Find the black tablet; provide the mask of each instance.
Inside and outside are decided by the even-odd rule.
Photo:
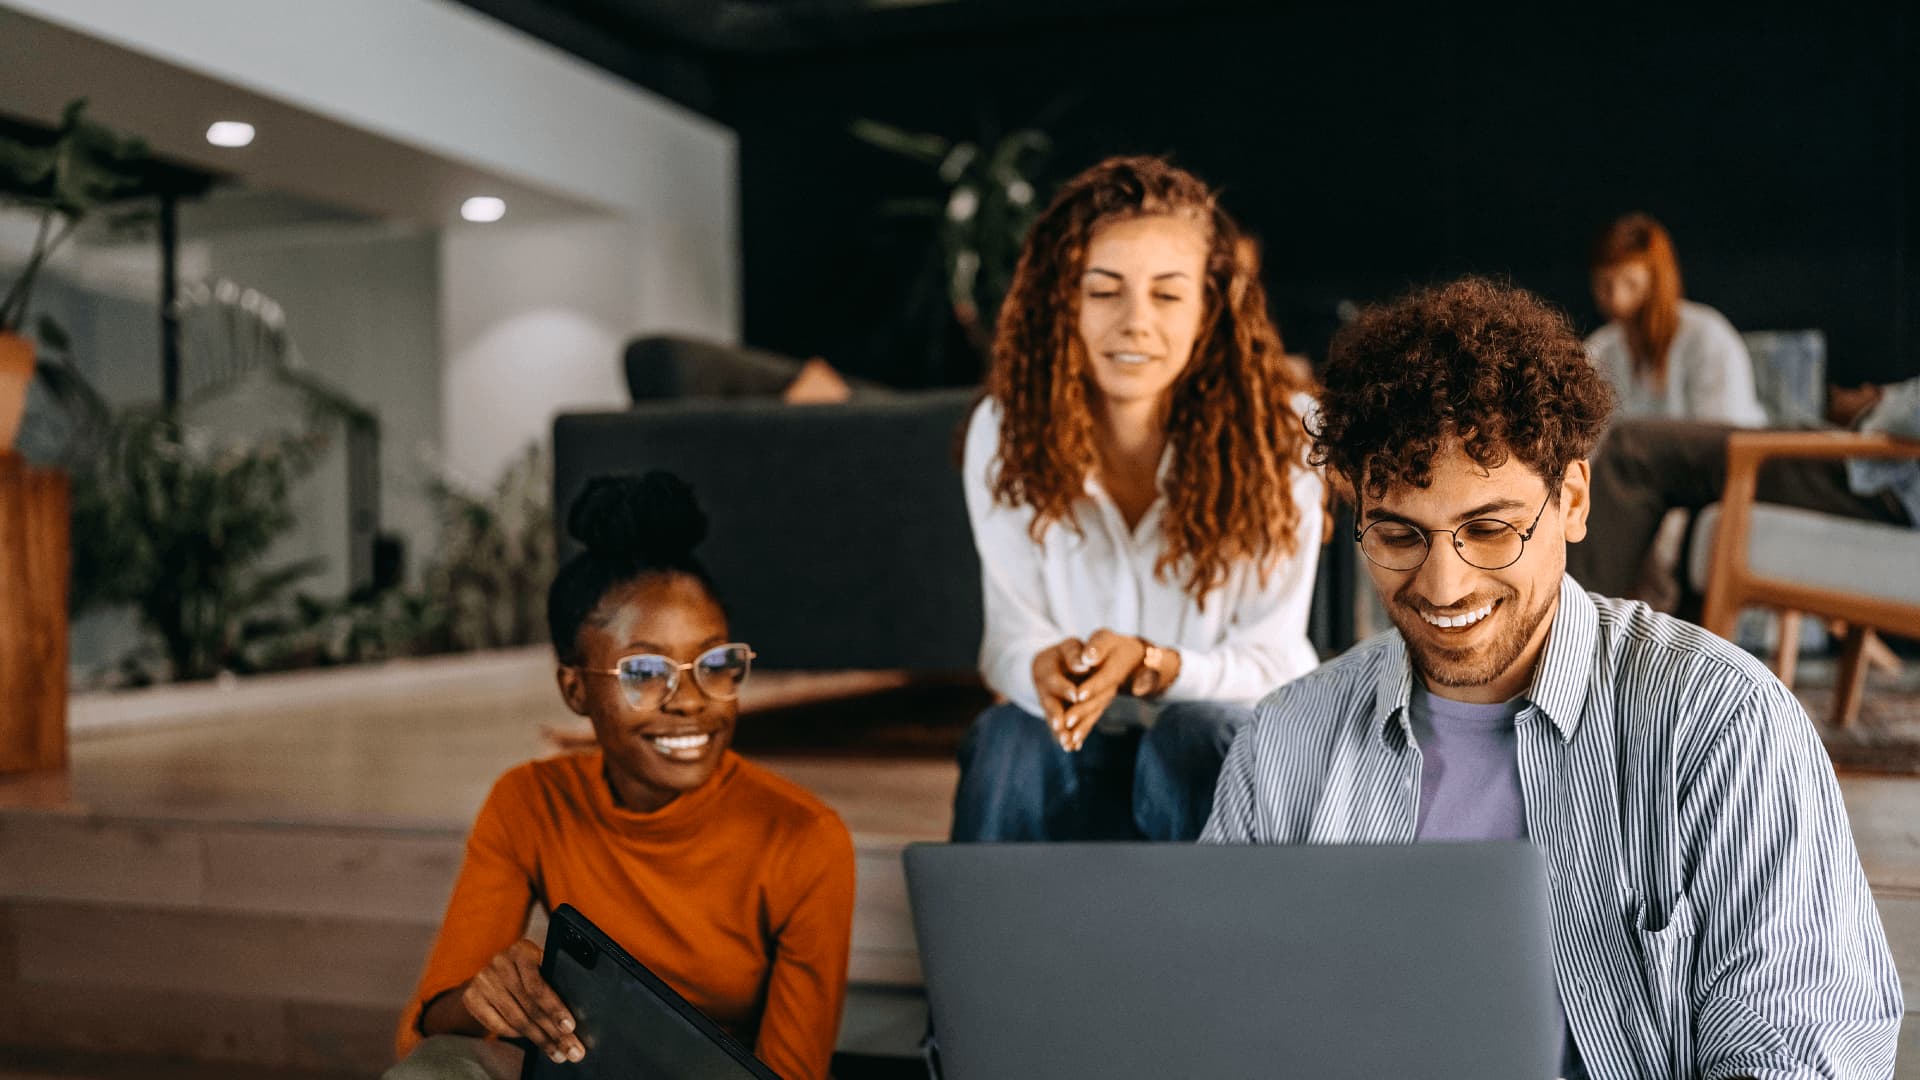
[[[521,1080],[608,1078],[647,1080],[779,1080],[778,1075],[569,905],[562,904],[551,915],[540,974],[570,1010],[587,1053],[580,1063],[556,1064],[536,1049],[526,1053]]]

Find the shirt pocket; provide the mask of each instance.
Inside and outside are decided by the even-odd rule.
[[[1654,905],[1644,895],[1629,889],[1626,896],[1630,934],[1638,947],[1642,982],[1652,1022],[1648,1051],[1654,1074],[1686,1079],[1695,1076],[1693,1017],[1690,991],[1697,926],[1693,907],[1685,893],[1677,893],[1663,909]]]

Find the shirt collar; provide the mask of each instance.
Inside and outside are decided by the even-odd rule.
[[[1555,615],[1531,684],[1524,697],[1548,717],[1564,741],[1572,739],[1584,709],[1598,630],[1598,613],[1591,597],[1568,575],[1563,575]],[[1411,743],[1411,731],[1408,713],[1414,676],[1403,638],[1397,629],[1386,637],[1378,670],[1375,700],[1374,730],[1387,748],[1397,750]]]
[[[1383,646],[1375,697],[1376,706],[1374,729],[1385,747],[1396,752],[1411,744],[1412,736],[1408,712],[1412,690],[1413,671],[1407,655],[1405,641],[1396,628],[1387,635]]]
[[[1569,575],[1563,575],[1557,609],[1545,648],[1526,697],[1549,718],[1564,740],[1572,740],[1582,717],[1592,674],[1598,629],[1598,611],[1590,595]]]

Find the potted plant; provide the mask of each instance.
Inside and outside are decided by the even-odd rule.
[[[51,141],[37,142],[0,136],[0,205],[20,205],[38,217],[34,243],[17,276],[0,293],[0,453],[12,448],[24,407],[26,393],[36,371],[34,343],[23,334],[30,317],[34,283],[50,257],[71,237],[75,228],[102,205],[140,190],[147,153],[144,143],[118,134],[85,118],[86,101],[81,99],[68,104]],[[50,320],[42,319],[36,329],[44,343],[59,350],[66,337]]]
[[[225,280],[186,285],[176,309],[183,327],[189,391],[174,408],[152,401],[116,405],[88,380],[60,346],[51,343],[39,369],[65,432],[55,459],[73,475],[72,607],[75,612],[126,605],[160,645],[167,671],[174,680],[200,679],[246,666],[240,650],[247,627],[286,606],[288,590],[321,567],[318,559],[264,566],[276,542],[295,524],[292,487],[313,470],[342,426],[378,425],[375,417],[305,370],[277,302]],[[148,678],[145,646],[121,665]]]
[[[934,240],[928,265],[907,307],[935,319],[928,340],[944,339],[948,322],[960,330],[971,354],[967,382],[976,379],[989,354],[999,306],[1007,291],[1027,232],[1045,203],[1041,178],[1053,143],[1042,127],[1069,107],[1063,100],[1048,108],[1034,124],[1000,135],[988,129],[978,140],[951,139],[937,134],[911,132],[870,118],[851,122],[850,133],[866,144],[932,168],[938,196],[890,200],[881,210],[886,216],[931,222]]]

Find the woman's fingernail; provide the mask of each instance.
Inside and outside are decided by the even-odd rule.
[[[563,1031],[572,1032],[575,1026],[571,1018],[563,1018],[560,1023]]]
[[[565,1055],[557,1051],[552,1051],[550,1055],[552,1061],[557,1064],[565,1064],[567,1059]]]
[[[1097,658],[1096,653],[1090,648],[1083,651],[1080,658],[1080,663],[1082,667],[1089,666],[1094,663]]]
[[[584,1051],[580,1046],[575,1046],[569,1050],[567,1057],[574,1062],[580,1061],[584,1056]]]

